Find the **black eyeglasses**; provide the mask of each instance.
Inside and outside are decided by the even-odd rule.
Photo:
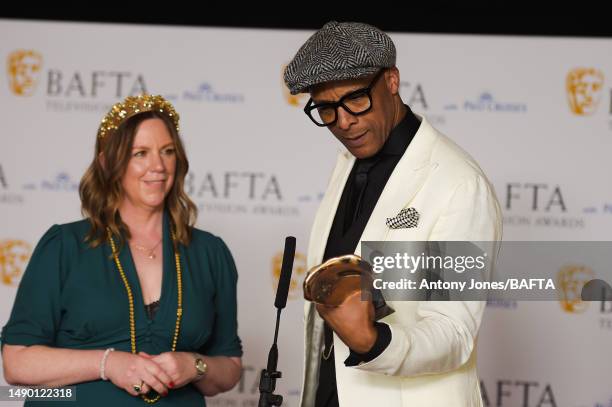
[[[314,104],[311,97],[303,110],[307,116],[318,126],[322,127],[329,126],[335,123],[338,117],[336,108],[341,107],[349,113],[355,116],[361,115],[366,113],[371,109],[372,105],[371,90],[385,69],[381,69],[374,77],[367,87],[358,89],[343,96],[336,102],[327,102]]]

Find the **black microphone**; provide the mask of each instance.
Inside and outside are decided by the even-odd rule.
[[[278,351],[277,342],[281,311],[286,305],[291,278],[295,253],[296,241],[295,237],[290,236],[285,238],[285,244],[281,271],[274,304],[277,309],[277,314],[275,331],[273,344],[268,355],[267,368],[261,371],[259,387],[260,395],[258,407],[280,406],[283,400],[283,396],[274,394],[276,383],[276,379],[282,376],[281,372],[276,370],[278,358]]]
[[[295,237],[290,236],[285,238],[285,244],[283,257],[281,271],[274,304],[276,308],[283,309],[286,305],[291,278],[295,253],[296,241]]]

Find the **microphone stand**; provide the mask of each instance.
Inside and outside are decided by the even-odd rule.
[[[277,340],[280,320],[281,308],[277,308],[276,329],[275,327],[274,341],[268,356],[267,368],[262,370],[260,377],[259,389],[260,395],[258,407],[281,406],[284,398],[280,395],[274,394],[276,383],[276,379],[282,377],[282,373],[276,370],[278,358],[278,353]]]
[[[285,240],[285,245],[280,277],[274,305],[277,309],[276,325],[273,344],[269,352],[267,364],[267,368],[262,370],[260,377],[259,389],[260,395],[258,407],[281,406],[283,401],[283,397],[274,393],[277,379],[282,377],[281,371],[277,371],[278,353],[277,343],[279,328],[281,311],[286,306],[295,253],[296,238],[288,235]]]

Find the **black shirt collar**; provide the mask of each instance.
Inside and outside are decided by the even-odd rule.
[[[404,117],[396,127],[392,129],[388,138],[380,151],[375,155],[403,155],[414,136],[418,130],[420,123],[418,119],[407,105],[405,105],[407,110]]]

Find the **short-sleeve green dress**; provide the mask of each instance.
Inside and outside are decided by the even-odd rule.
[[[121,351],[130,351],[129,306],[126,290],[111,254],[111,248],[107,242],[93,249],[83,240],[91,227],[87,219],[73,223],[52,226],[41,239],[34,252],[20,284],[10,318],[2,331],[2,344],[21,345],[44,345],[52,347],[75,349],[104,349],[112,347]],[[183,288],[183,316],[176,350],[195,352],[211,356],[242,356],[242,347],[237,332],[237,302],[236,295],[237,273],[231,253],[221,239],[205,231],[194,229],[189,246],[179,245]],[[169,230],[169,216],[164,212],[163,229],[163,278],[159,308],[152,320],[148,318],[133,260],[128,245],[123,245],[119,257],[134,296],[137,351],[157,354],[170,351],[175,328],[177,304],[177,280],[173,245]],[[109,381],[96,380],[76,385],[76,402],[48,402],[54,406],[143,406],[147,404],[141,398],[132,396]],[[192,384],[181,388],[170,390],[168,396],[162,398],[154,405],[204,406],[204,398]],[[25,404],[39,406],[48,405],[38,401]]]

